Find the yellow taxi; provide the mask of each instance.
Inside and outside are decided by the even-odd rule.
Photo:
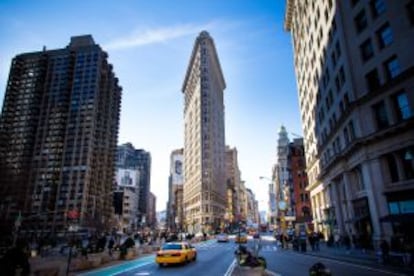
[[[192,245],[187,242],[168,242],[163,245],[157,253],[155,259],[156,263],[158,263],[160,267],[166,265],[171,264],[182,263],[186,263],[190,261],[195,261],[197,257],[197,251]]]
[[[244,233],[239,234],[241,235],[237,234],[236,233],[235,242],[238,243],[247,243],[247,235]]]

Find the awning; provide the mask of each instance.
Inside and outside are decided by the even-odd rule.
[[[391,214],[380,218],[380,222],[389,222],[393,223],[397,222],[399,223],[412,222],[414,219],[414,213],[405,213],[403,214]]]

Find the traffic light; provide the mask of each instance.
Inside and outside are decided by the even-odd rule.
[[[124,193],[121,191],[116,191],[118,192],[114,192],[113,197],[113,204],[115,212],[115,214],[121,215],[123,212],[123,197]]]

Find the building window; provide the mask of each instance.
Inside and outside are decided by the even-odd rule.
[[[345,145],[348,145],[350,141],[349,138],[348,131],[349,130],[345,127],[343,131],[344,141],[345,141]]]
[[[385,23],[385,24],[381,26],[381,27],[377,32],[377,37],[380,48],[383,48],[393,43],[393,36],[391,28],[389,24],[390,23]]]
[[[386,9],[384,0],[371,0],[370,5],[372,14],[374,18],[375,18],[384,13]]]
[[[348,125],[349,133],[350,136],[350,140],[354,139],[356,137],[355,132],[354,125],[352,121],[350,121]]]
[[[384,65],[386,72],[387,77],[389,80],[394,78],[400,74],[401,70],[400,71],[400,66],[396,56],[393,56],[384,63]]]
[[[397,114],[399,121],[407,119],[411,117],[412,117],[413,113],[410,107],[407,95],[404,91],[399,93],[394,97],[394,102],[397,112]]]
[[[357,33],[359,33],[364,30],[367,26],[368,24],[366,14],[364,9],[362,9],[356,16],[354,19],[355,25],[355,26]]]
[[[410,21],[411,25],[414,25],[414,0],[411,0],[410,3],[407,4],[406,8],[408,17]]]
[[[390,154],[386,156],[387,165],[389,173],[391,178],[391,182],[395,182],[399,181],[398,168],[397,163],[395,159],[394,155]]]
[[[403,155],[401,156],[403,165],[403,170],[405,175],[405,179],[413,179],[414,177],[414,147],[410,147],[412,148],[408,148],[400,153]]]
[[[365,77],[368,89],[371,92],[375,90],[379,87],[380,87],[380,82],[378,73],[377,69],[373,69],[375,70],[370,71]]]
[[[335,49],[337,58],[339,59],[341,55],[341,50],[340,45],[338,40],[335,45]]]
[[[373,106],[374,113],[376,122],[378,129],[382,129],[389,126],[388,118],[385,104],[382,100],[381,102]]]
[[[371,40],[372,39],[367,39],[367,40],[363,42],[360,46],[361,57],[363,62],[367,61],[368,60],[374,56],[374,52],[373,47]]]

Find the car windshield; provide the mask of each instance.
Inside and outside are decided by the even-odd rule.
[[[182,248],[183,247],[179,244],[167,244],[163,246],[162,249],[163,250],[181,250]]]

